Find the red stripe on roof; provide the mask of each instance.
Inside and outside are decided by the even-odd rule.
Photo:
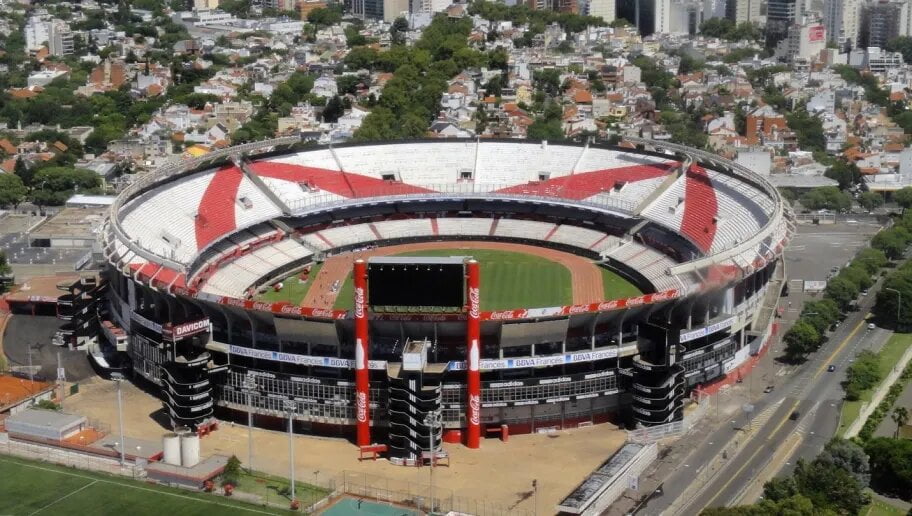
[[[237,167],[229,166],[216,171],[201,200],[195,225],[197,248],[201,250],[208,244],[220,237],[236,229],[235,208],[235,203],[243,174]]]

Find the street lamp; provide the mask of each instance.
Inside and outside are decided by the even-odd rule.
[[[120,465],[124,467],[125,461],[125,452],[124,429],[122,409],[122,403],[121,384],[124,379],[123,375],[119,373],[112,373],[111,377],[117,386],[117,393],[118,413],[120,440],[119,446],[120,450]]]
[[[901,299],[901,292],[895,288],[884,287],[884,290],[891,291],[896,293],[898,298],[897,301],[897,317],[896,326],[898,330],[900,322]]]
[[[293,414],[297,404],[291,400],[284,400],[283,403],[284,408],[288,411],[288,424],[289,446],[290,463],[291,499],[293,503],[295,499],[295,468],[293,430]]]
[[[243,379],[242,388],[246,394],[246,398],[248,426],[248,472],[252,474],[253,468],[253,459],[252,420],[252,411],[251,398],[253,390],[256,388],[256,382],[252,377],[248,376]]]
[[[436,428],[440,427],[442,423],[442,413],[438,410],[429,411],[424,420],[424,424],[428,426],[429,432],[429,447],[428,451],[430,463],[430,467],[429,504],[430,508],[429,512],[433,514],[435,505],[434,496],[434,486],[433,475],[436,457],[436,448],[434,445],[434,437]]]

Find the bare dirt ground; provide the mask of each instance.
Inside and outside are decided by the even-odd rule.
[[[448,496],[451,491],[457,497],[482,501],[504,509],[530,514],[534,509],[531,482],[538,480],[538,514],[553,514],[555,505],[580,482],[623,444],[626,434],[610,424],[546,434],[511,436],[506,443],[493,439],[483,440],[481,450],[471,450],[460,445],[444,444],[450,456],[450,466],[435,468],[434,476],[439,496]],[[374,479],[375,483],[389,481],[391,486],[407,483],[428,484],[429,469],[395,466],[383,460],[359,462],[357,448],[348,441],[299,435],[295,439],[296,476],[299,480],[323,485],[345,472],[356,472],[386,478]],[[166,430],[152,417],[162,405],[157,399],[125,381],[123,388],[124,424],[127,437],[158,441]],[[116,388],[112,382],[97,379],[81,386],[81,392],[64,401],[65,412],[82,414],[106,423],[112,432],[118,432]],[[288,434],[254,428],[254,469],[289,477]],[[215,454],[236,455],[247,464],[247,427],[223,422],[219,429],[201,440],[203,456]]]
[[[385,256],[432,249],[487,249],[517,252],[539,256],[564,265],[571,273],[573,304],[580,304],[597,302],[605,298],[601,272],[597,265],[582,257],[572,254],[541,247],[510,243],[471,241],[452,241],[450,242],[428,242],[385,247],[365,251],[341,254],[327,259],[318,273],[313,286],[301,302],[302,306],[331,309],[335,302],[339,289],[335,292],[330,291],[334,281],[344,282],[355,260],[361,258],[365,259],[371,256]]]

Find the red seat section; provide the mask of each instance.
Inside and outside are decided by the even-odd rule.
[[[433,191],[426,188],[395,182],[387,181],[354,173],[283,163],[269,162],[252,162],[249,168],[259,176],[298,183],[305,183],[331,193],[345,197],[351,198],[426,192]]]
[[[208,186],[201,200],[195,223],[196,240],[198,249],[202,249],[208,244],[225,234],[232,231],[236,228],[235,213],[235,202],[243,174],[239,169],[233,166],[228,166],[217,171]]]
[[[708,252],[712,245],[717,229],[716,218],[718,212],[717,198],[711,181],[704,168],[692,164],[686,175],[685,182],[684,209],[681,226],[682,233],[689,237],[703,252]]]
[[[550,179],[545,181],[513,186],[497,190],[501,193],[512,193],[558,197],[576,200],[584,199],[612,189],[616,184],[646,180],[666,175],[673,168],[678,165],[677,161],[662,164],[630,166],[579,173]]]

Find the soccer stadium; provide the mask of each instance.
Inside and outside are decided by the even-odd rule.
[[[173,425],[199,427],[216,417],[241,421],[254,412],[256,425],[271,426],[292,417],[298,431],[353,438],[359,445],[385,444],[391,459],[407,463],[421,460],[443,440],[476,448],[483,437],[604,423],[650,426],[681,420],[685,400],[693,391],[733,377],[767,346],[773,322],[770,280],[782,273],[781,254],[795,227],[778,191],[754,172],[716,155],[664,142],[627,138],[613,145],[487,139],[379,142],[321,146],[290,137],[237,146],[173,163],[139,179],[117,196],[102,234],[108,269],[102,281],[78,286],[61,302],[68,338],[77,345],[94,334],[104,337],[87,347],[99,368],[129,371],[134,379],[158,390]]]

